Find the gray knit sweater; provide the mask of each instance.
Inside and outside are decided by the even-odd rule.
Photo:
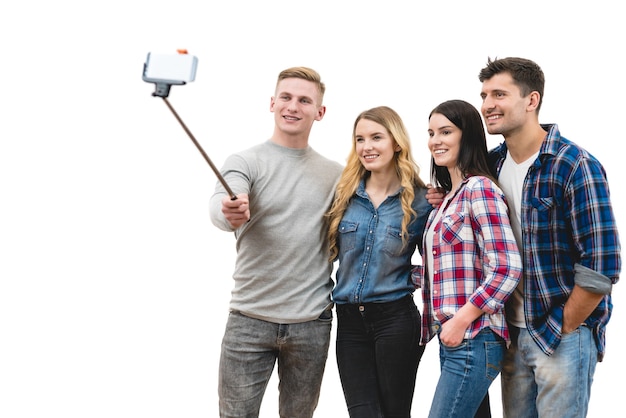
[[[269,140],[242,152],[229,156],[221,171],[228,184],[235,194],[249,193],[251,220],[235,231],[237,259],[233,278],[235,282],[229,309],[240,311],[245,315],[275,323],[296,323],[316,319],[331,303],[330,295],[334,284],[331,278],[332,264],[328,262],[326,231],[323,215],[330,208],[336,184],[342,169],[341,165],[322,156],[311,148],[293,149],[280,146]],[[221,211],[221,200],[227,194],[219,182],[210,201],[211,221],[219,228],[228,231],[233,231]]]

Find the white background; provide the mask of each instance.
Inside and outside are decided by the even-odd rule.
[[[200,59],[195,83],[173,87],[169,100],[218,167],[231,153],[268,139],[274,126],[269,104],[278,72],[290,66],[305,65],[318,70],[327,86],[325,118],[314,125],[310,145],[343,164],[350,146],[352,124],[359,111],[385,104],[397,110],[407,124],[424,179],[428,179],[427,117],[430,110],[444,100],[459,98],[480,106],[478,73],[489,57],[522,56],[538,61],[548,78],[540,122],[556,122],[565,136],[584,146],[604,163],[611,184],[615,212],[624,237],[626,196],[623,181],[624,104],[623,42],[626,37],[620,3],[607,0],[499,2],[326,1],[292,2],[271,0],[227,2],[173,1],[5,1],[0,8],[0,288],[0,417],[217,417],[217,364],[232,282],[234,237],[211,226],[207,204],[217,179],[162,100],[151,96],[155,86],[142,82],[141,75],[147,52],[172,53],[183,47]],[[624,285],[615,286],[614,315],[609,327],[606,360],[597,366],[589,417],[611,417],[623,404],[623,386],[612,383],[626,374],[623,356],[625,315]],[[426,417],[438,372],[437,342],[428,345],[418,372],[413,417]],[[316,417],[347,417],[332,347]],[[261,417],[277,417],[277,390],[274,378],[267,389]],[[498,380],[491,388],[494,416],[500,416]],[[493,136],[490,147],[501,140]]]

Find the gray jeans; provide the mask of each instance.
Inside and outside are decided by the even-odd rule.
[[[230,312],[222,342],[219,370],[219,409],[221,418],[254,418],[258,417],[263,396],[277,360],[279,381],[279,412],[281,417],[296,418],[311,418],[317,405],[321,384],[328,353],[332,320],[332,312],[328,309],[316,320],[294,324],[278,324],[248,317],[238,312]]]

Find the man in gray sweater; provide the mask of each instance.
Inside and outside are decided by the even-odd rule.
[[[341,165],[320,155],[309,146],[308,142],[313,123],[322,119],[326,110],[323,101],[325,87],[316,71],[305,67],[293,67],[279,73],[274,96],[271,100],[270,111],[274,113],[275,125],[272,137],[263,143],[228,157],[221,171],[225,180],[237,197],[234,201],[219,182],[210,201],[211,220],[219,229],[235,232],[237,254],[230,310],[222,343],[219,371],[219,408],[221,417],[258,417],[262,399],[276,361],[280,364],[280,415],[295,418],[311,417],[317,405],[329,347],[332,318],[332,265],[329,261],[324,215],[331,205],[335,186],[342,170]]]

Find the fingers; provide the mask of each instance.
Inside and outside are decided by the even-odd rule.
[[[433,184],[428,183],[426,186],[428,190],[427,193],[427,195],[429,195],[433,193],[439,193],[439,190],[432,185]]]
[[[426,198],[429,203],[434,207],[437,207],[443,200],[445,195],[444,191],[440,188],[436,188],[431,184],[427,184],[428,189],[426,194]]]
[[[233,228],[237,228],[250,220],[249,200],[247,194],[238,194],[236,200],[232,200],[229,196],[225,196],[222,200],[222,212],[227,220]]]
[[[238,195],[237,195],[235,200],[234,200],[229,196],[224,196],[222,200],[222,204],[223,208],[230,208],[232,209],[237,208],[244,204],[248,205],[249,203],[249,199],[247,194],[240,194]]]

